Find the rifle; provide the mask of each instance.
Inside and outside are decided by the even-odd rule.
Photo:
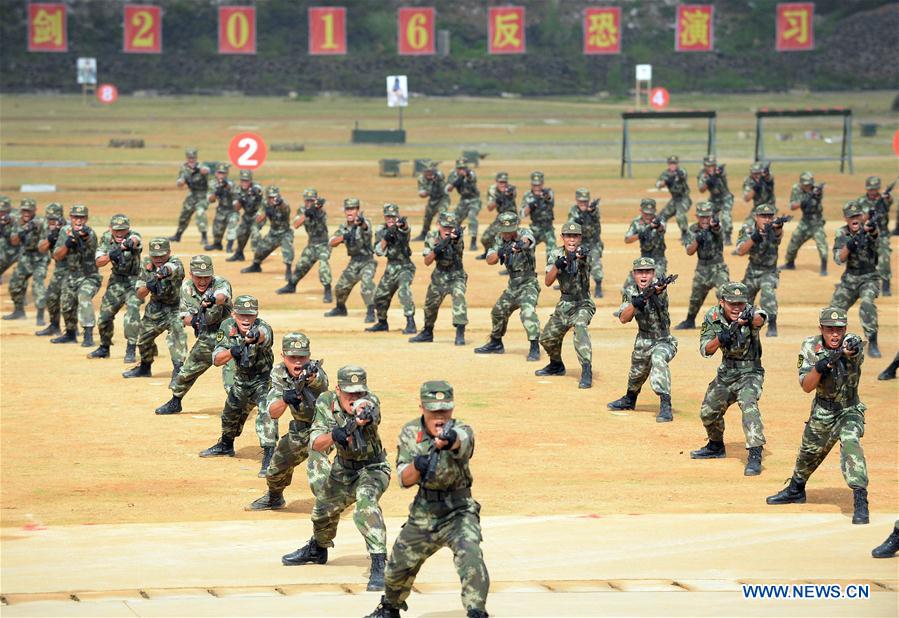
[[[751,304],[747,304],[736,320],[732,322],[729,328],[730,332],[736,343],[736,347],[740,348],[745,345],[746,339],[741,327],[740,321],[744,321],[747,325],[751,323],[752,318],[753,320],[754,308]]]
[[[197,337],[208,332],[207,317],[207,312],[208,308],[214,305],[216,301],[213,288],[210,285],[203,294],[199,303],[198,309],[191,312],[195,317],[192,321],[192,325],[194,329],[195,336]]]
[[[310,218],[314,219],[324,215],[322,209],[327,201],[323,198],[318,198],[315,200],[316,206],[309,208],[304,208],[304,215],[306,218]]]
[[[259,321],[257,318],[246,334],[242,343],[242,351],[239,366],[243,368],[247,368],[250,367],[255,359],[256,345],[255,341],[258,340],[260,334]],[[247,343],[246,339],[252,339],[255,343]]]
[[[47,239],[49,243],[51,251],[57,242],[61,230],[61,226],[59,227],[51,228],[48,234]]]
[[[838,361],[845,357],[847,352],[851,352],[853,356],[860,351],[862,343],[860,338],[850,334],[842,339],[839,348],[828,353],[828,364],[836,375],[845,374],[845,364]]]
[[[657,297],[657,289],[660,287],[666,287],[675,282],[678,278],[678,274],[672,274],[662,278],[657,278],[648,286],[643,290],[640,294],[647,303],[653,302]]]
[[[304,406],[311,409],[315,404],[317,397],[308,386],[309,381],[314,379],[317,375],[323,363],[323,360],[311,360],[306,362],[302,368],[301,372],[294,380],[294,388],[301,398]]]
[[[520,252],[525,249],[525,244],[523,240],[519,238],[514,240],[504,241],[498,252],[499,262],[501,265],[505,265],[510,259],[516,249]]]
[[[428,467],[423,480],[426,482],[433,481],[436,474],[436,470],[440,451],[436,448],[436,444],[432,442],[432,449],[429,455]],[[448,440],[447,433],[452,429],[455,422],[453,419],[449,419],[442,428],[436,439],[440,439],[446,441]]]
[[[823,190],[826,184],[827,183],[822,183],[819,185],[814,185],[811,194],[814,199],[820,201],[823,195]]]
[[[446,193],[444,184],[440,180],[436,173],[434,177],[430,182],[429,191],[429,200],[434,201],[442,199]]]
[[[349,449],[355,453],[361,453],[366,450],[367,444],[364,435],[361,430],[363,427],[357,424],[357,419],[365,421],[370,421],[374,420],[373,404],[369,400],[363,399],[354,401],[351,405],[351,413],[347,423],[343,428],[346,433],[348,438],[352,438],[352,445]]]
[[[771,225],[773,227],[781,227],[787,222],[791,221],[793,217],[790,215],[786,215],[777,217],[772,220]]]

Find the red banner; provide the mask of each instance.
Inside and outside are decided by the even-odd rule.
[[[713,51],[713,5],[677,5],[677,11],[675,51]]]
[[[525,33],[525,7],[511,6],[503,6],[499,7],[490,7],[488,17],[488,54],[518,54],[525,53],[526,46]]]
[[[59,3],[30,3],[28,7],[28,52],[68,52],[67,27],[67,18],[66,5]]]
[[[230,6],[228,7],[219,7],[218,24],[218,53],[223,54],[256,54],[256,7],[244,6]]]
[[[583,30],[584,30],[583,53],[588,55],[599,54],[619,54],[621,50],[621,7],[609,7],[605,8],[585,8]]]
[[[435,8],[398,8],[398,37],[397,46],[399,55],[431,55],[435,53]]]
[[[782,3],[777,5],[776,24],[776,51],[805,51],[814,49],[814,3]]]
[[[346,37],[346,7],[310,7],[308,11],[309,29],[309,55],[335,55],[346,54],[347,50]]]
[[[124,28],[123,51],[127,53],[135,53],[158,54],[162,53],[162,12],[160,7],[149,5],[129,5],[124,5]]]

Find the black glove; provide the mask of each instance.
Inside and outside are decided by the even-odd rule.
[[[729,348],[733,341],[733,335],[729,329],[724,329],[718,333],[717,337],[721,348],[725,349]]]
[[[857,250],[859,245],[857,239],[853,237],[850,237],[845,245],[849,252],[853,252]]]
[[[301,401],[300,397],[298,393],[295,389],[284,390],[282,397],[282,400],[286,403],[292,406],[297,408],[301,406]]]
[[[814,366],[816,371],[823,376],[833,368],[830,365],[830,360],[827,356],[817,361]]]
[[[108,256],[113,263],[119,264],[123,260],[124,256],[122,249],[117,247],[108,253]]]
[[[645,298],[644,298],[642,294],[639,294],[631,297],[631,304],[637,309],[641,311],[645,309],[647,302]]]
[[[331,431],[331,436],[335,443],[339,444],[344,447],[348,447],[348,436],[347,432],[343,427],[337,426]]]
[[[200,326],[199,321],[200,323],[200,318],[199,313],[191,314],[191,319],[190,324],[194,331],[196,337],[199,335]]]
[[[73,250],[77,248],[78,243],[74,235],[68,235],[65,242],[65,247],[69,249],[69,250]]]
[[[160,281],[152,277],[146,284],[146,288],[153,294],[158,295],[161,291],[162,285]]]
[[[423,476],[427,473],[429,467],[430,459],[430,455],[418,455],[414,457],[413,464],[415,469]]]
[[[561,271],[565,269],[568,264],[568,260],[564,255],[560,255],[555,259],[554,265],[557,269]]]
[[[123,243],[123,247],[127,250],[132,251],[136,248],[137,242],[134,238],[129,236]]]
[[[458,438],[456,430],[451,428],[439,437],[447,439],[447,444],[440,450],[450,450],[455,444]]]
[[[756,244],[758,244],[762,242],[763,241],[763,237],[761,233],[757,228],[752,234],[750,237],[752,241]]]
[[[232,356],[235,361],[239,362],[243,354],[242,346],[238,345],[233,345],[235,346],[231,346],[229,350]]]

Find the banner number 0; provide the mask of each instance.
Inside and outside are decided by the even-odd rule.
[[[254,170],[259,168],[265,162],[267,154],[267,146],[261,136],[253,133],[241,133],[231,138],[228,151],[230,160],[233,165],[241,169],[247,169]]]

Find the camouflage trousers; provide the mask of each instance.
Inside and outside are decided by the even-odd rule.
[[[416,270],[414,263],[410,262],[388,262],[385,271],[374,293],[373,300],[379,320],[386,320],[392,297],[396,293],[403,308],[404,316],[415,316],[415,306],[411,290],[411,286]]]
[[[187,354],[187,340],[182,321],[178,316],[178,305],[165,305],[151,300],[145,309],[140,325],[140,331],[137,341],[141,363],[152,363],[159,352],[154,340],[162,333],[168,331],[167,343],[173,364],[183,362]]]
[[[747,288],[748,302],[753,303],[757,295],[760,295],[759,307],[767,313],[769,319],[776,318],[778,311],[778,304],[776,295],[776,291],[779,281],[779,274],[777,269],[765,271],[759,271],[749,267],[747,269],[742,282]]]
[[[101,300],[98,322],[98,329],[100,337],[100,345],[111,346],[114,330],[114,321],[118,312],[125,306],[124,323],[124,335],[128,344],[136,344],[140,333],[140,307],[144,301],[138,297],[134,285],[134,278],[128,276],[110,275],[105,292]]]
[[[667,258],[663,255],[661,256],[642,256],[645,257],[652,257],[655,262],[655,272],[657,277],[665,277],[667,274]],[[636,285],[636,282],[633,276],[633,272],[629,270],[629,272],[622,289],[631,286]]]
[[[883,281],[889,281],[891,278],[891,258],[892,250],[890,244],[890,235],[889,230],[880,232],[877,241],[877,246],[878,262],[877,269],[880,276]]]
[[[732,194],[728,194],[717,198],[710,198],[710,202],[712,206],[713,215],[719,219],[725,241],[728,245],[732,242],[733,226],[733,214],[734,198]],[[683,236],[683,227],[681,230]]]
[[[806,424],[793,475],[797,481],[805,483],[823,461],[836,443],[840,442],[840,466],[847,485],[854,489],[866,488],[868,484],[868,477],[865,457],[860,441],[864,433],[864,415],[866,408],[862,403],[836,411],[830,411],[814,402],[809,420]]]
[[[339,460],[335,460],[325,481],[322,485],[312,510],[313,537],[320,547],[334,547],[333,541],[342,512],[351,505],[355,504],[353,519],[357,528],[364,538],[368,552],[372,554],[386,554],[386,527],[379,501],[389,484],[390,476],[390,466],[386,462],[371,464],[359,470],[344,467]]]
[[[717,291],[719,287],[729,281],[729,270],[727,264],[720,262],[719,263],[701,264],[697,264],[694,274],[687,315],[693,318],[698,314],[707,296],[710,291],[715,291],[717,301]]]
[[[93,301],[102,284],[102,277],[98,274],[87,276],[70,275],[62,287],[60,302],[62,316],[67,330],[76,330],[79,324],[83,327],[94,327],[96,323]]]
[[[553,224],[551,223],[532,223],[530,227],[535,239],[535,247],[542,242],[546,243],[546,248],[547,254],[556,248],[556,236]]]
[[[184,199],[178,221],[177,233],[182,234],[187,228],[192,216],[195,216],[195,220],[198,230],[201,234],[207,232],[208,224],[207,208],[209,203],[204,192],[190,192]]]
[[[266,472],[266,480],[269,491],[277,493],[282,492],[291,485],[294,469],[306,460],[307,476],[310,487],[314,496],[319,496],[323,486],[330,473],[331,464],[326,453],[321,453],[309,447],[309,441],[311,424],[291,419],[288,432],[279,439],[271,462]]]
[[[236,228],[239,217],[238,213],[231,206],[219,204],[216,208],[212,228],[212,244],[221,244],[227,231],[232,231],[234,235],[229,235],[229,240],[233,240],[236,236]]]
[[[594,245],[587,245],[589,252],[587,259],[591,269],[590,273],[592,279],[596,282],[601,282],[604,277],[603,267],[601,258],[605,247],[601,241]]]
[[[198,378],[213,365],[213,351],[215,347],[215,332],[202,335],[197,338],[174,381],[172,392],[173,396],[182,399],[192,387]],[[222,367],[222,378],[226,395],[233,384],[236,365],[233,359]]]
[[[753,361],[746,361],[746,367],[729,368],[722,365],[718,370],[716,377],[709,385],[701,406],[700,417],[706,429],[709,441],[723,441],[725,427],[724,416],[728,408],[734,403],[738,404],[742,412],[742,423],[747,448],[764,445],[765,441],[761,416],[758,404],[762,391],[765,371]]]
[[[483,245],[485,253],[492,248],[499,233],[499,225],[498,220],[494,220],[485,230],[481,237],[481,244]]]
[[[0,242],[0,277],[15,263],[19,256],[21,251],[20,247],[13,246],[4,240]]]
[[[452,551],[454,564],[462,585],[461,598],[465,610],[485,610],[490,581],[480,545],[482,538],[479,515],[480,505],[470,497],[465,505],[454,509],[445,517],[441,518],[433,528],[428,529],[422,528],[409,521],[404,524],[393,546],[385,572],[385,600],[394,607],[404,607],[418,573],[426,560],[443,547],[447,547]]]
[[[46,289],[46,308],[50,324],[58,324],[61,316],[61,298],[62,290],[68,275],[68,270],[57,263],[54,267],[54,270]]]
[[[374,259],[370,257],[358,259],[351,259],[337,281],[334,291],[336,304],[343,306],[356,283],[360,283],[362,299],[366,307],[373,304],[374,290],[374,277],[377,265]]]
[[[46,300],[46,280],[50,256],[36,252],[22,252],[18,259],[15,269],[9,283],[9,291],[11,298],[16,305],[24,305],[29,279],[31,280],[32,291],[36,308],[45,308]]]
[[[296,282],[300,281],[311,269],[317,261],[319,265],[318,271],[320,283],[324,286],[329,286],[332,282],[332,274],[329,262],[329,258],[331,253],[331,249],[326,241],[322,243],[308,244],[303,250],[295,267],[292,279]]]
[[[435,216],[449,209],[451,205],[451,201],[448,195],[438,200],[433,200],[429,199],[425,207],[422,222],[422,228],[424,233],[427,233],[430,229],[431,224]]]
[[[536,341],[540,336],[540,322],[536,310],[540,290],[536,277],[524,277],[519,281],[510,280],[508,286],[502,293],[494,305],[491,312],[491,319],[492,323],[491,338],[500,339],[505,335],[510,317],[515,310],[519,310],[519,316],[529,341]]]
[[[794,261],[801,246],[809,240],[814,239],[819,255],[821,262],[827,262],[828,251],[825,233],[824,222],[811,223],[801,219],[791,237],[784,259],[785,262],[789,263]]]
[[[251,217],[243,216],[240,217],[236,232],[236,244],[235,248],[236,252],[243,252],[249,240],[251,248],[255,249],[258,245],[260,235],[260,226],[255,222],[255,215]]]
[[[270,232],[265,236],[259,239],[258,243],[255,248],[254,261],[262,263],[274,250],[280,246],[282,259],[285,264],[292,265],[294,257],[294,232],[292,228],[291,229],[275,232]]]
[[[689,224],[687,214],[692,204],[692,199],[687,195],[678,197],[672,196],[658,216],[667,224],[668,220],[674,217],[683,237],[689,232]]]
[[[669,363],[677,353],[677,339],[671,336],[660,338],[651,338],[642,336],[638,334],[635,340],[631,358],[631,364],[628,376],[627,390],[632,392],[639,393],[648,377],[652,391],[658,395],[671,395],[671,376]]]
[[[233,383],[228,392],[221,416],[222,436],[230,438],[232,441],[240,435],[252,409],[257,408],[255,427],[260,446],[264,448],[276,446],[278,439],[278,419],[272,419],[267,411],[266,404],[267,393],[270,386],[269,374],[248,377],[236,372]]]
[[[875,302],[880,293],[880,277],[876,272],[860,275],[844,273],[836,288],[830,303],[832,306],[847,310],[858,300],[860,301],[859,314],[862,327],[866,337],[870,337],[878,333],[878,314]]]
[[[540,343],[549,356],[550,360],[561,361],[562,343],[565,335],[570,329],[574,329],[573,343],[576,353],[581,364],[592,362],[592,345],[589,333],[589,325],[596,310],[595,304],[589,298],[578,301],[560,300],[551,316],[546,323],[540,336]]]
[[[478,228],[478,215],[482,207],[481,201],[479,197],[460,199],[455,210],[455,216],[460,225],[467,220],[467,225],[469,233],[472,238],[477,238]]]
[[[447,295],[451,295],[452,301],[452,324],[456,326],[468,324],[466,293],[468,275],[463,271],[439,270],[435,269],[432,274],[424,302],[424,327],[434,329],[440,306]]]

